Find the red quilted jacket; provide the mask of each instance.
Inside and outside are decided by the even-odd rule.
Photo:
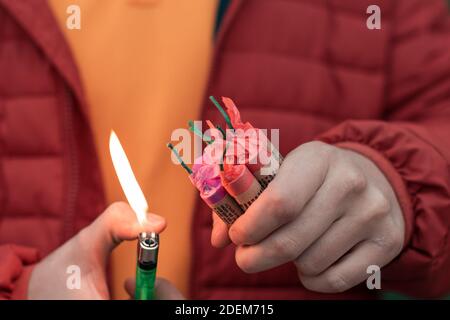
[[[281,151],[285,154],[303,142],[319,139],[360,152],[375,162],[392,184],[403,210],[407,227],[405,247],[402,253],[382,271],[382,287],[421,297],[437,297],[450,291],[450,243],[448,239],[450,214],[450,23],[443,0],[233,0],[219,35],[208,93],[233,97],[245,117],[260,128],[280,128]],[[32,264],[52,250],[94,218],[104,207],[98,168],[85,115],[85,105],[78,78],[70,53],[44,0],[25,1],[0,0],[0,294],[4,298],[23,298]],[[292,265],[288,264],[271,271],[250,275],[242,273],[235,264],[233,246],[220,250],[211,248],[209,241],[211,223],[209,210],[199,201],[194,215],[193,234],[192,298],[370,298],[374,294],[361,286],[339,295],[325,295],[309,292],[301,286]],[[382,30],[367,30],[365,9],[372,4],[378,4],[382,11]],[[203,118],[219,120],[216,112],[210,107],[204,109]]]

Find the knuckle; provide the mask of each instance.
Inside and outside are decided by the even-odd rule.
[[[118,201],[111,204],[107,209],[107,211],[114,215],[122,213],[129,210],[129,208],[128,204],[122,201]]]
[[[313,276],[317,276],[320,272],[320,262],[314,258],[310,257],[308,258],[301,258],[297,260],[296,265],[299,272],[304,275],[312,277]]]
[[[326,286],[325,290],[329,292],[338,293],[343,292],[349,289],[350,287],[348,284],[347,280],[341,275],[337,273],[331,273],[325,277],[325,282]]]
[[[311,149],[315,149],[319,147],[320,147],[317,141],[312,141],[301,144],[298,148],[298,150],[305,151],[307,151]]]
[[[271,245],[271,249],[272,256],[279,260],[286,262],[291,261],[297,258],[298,254],[298,245],[296,241],[288,237],[284,236],[285,237],[278,237],[272,240]]]
[[[377,190],[372,193],[371,198],[371,207],[369,211],[369,215],[372,221],[373,220],[377,220],[386,216],[391,210],[391,204],[389,200],[381,191]]]
[[[296,150],[307,153],[312,152],[319,154],[322,156],[326,156],[330,155],[334,152],[336,148],[330,145],[320,141],[311,141],[303,144],[299,146]]]
[[[267,191],[265,195],[267,198],[267,202],[271,205],[275,207],[283,206],[287,197],[286,196],[281,189],[282,188],[275,187],[274,188],[272,184],[269,184],[268,188],[267,186]]]
[[[279,207],[279,208],[273,211],[272,212],[274,220],[277,222],[277,225],[282,225],[293,220],[295,217],[295,216],[294,212],[283,207]]]
[[[229,236],[233,243],[235,243],[237,245],[248,243],[247,244],[251,242],[251,236],[244,231],[246,230],[244,230],[237,225],[233,225],[229,230]]]
[[[403,235],[394,232],[387,235],[376,238],[375,241],[377,245],[385,250],[389,256],[396,256],[403,248]]]
[[[378,222],[386,217],[389,213],[391,209],[391,205],[389,200],[379,191],[371,191],[367,196],[365,200],[366,205],[363,212],[357,216],[355,216],[361,224],[371,224],[375,222]]]
[[[283,193],[279,188],[271,188],[267,194],[267,203],[269,207],[270,205],[269,211],[272,212],[274,218],[276,222],[280,225],[290,221],[295,217],[294,211],[289,209],[288,201],[290,201],[288,196]]]
[[[366,178],[362,172],[360,170],[352,168],[353,169],[347,169],[344,174],[344,176],[342,180],[343,185],[344,183],[344,188],[349,192],[355,192],[357,193],[362,191],[366,188],[367,184]]]
[[[328,145],[320,141],[312,141],[308,142],[301,145],[305,148],[308,148],[315,149],[315,150],[319,148],[324,148]]]
[[[321,158],[329,161],[336,157],[339,152],[339,149],[335,147],[325,143],[316,141],[315,144],[315,149],[318,154],[319,157]]]

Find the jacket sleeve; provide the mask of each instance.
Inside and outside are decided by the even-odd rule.
[[[384,117],[379,120],[355,120],[347,121],[325,133],[319,139],[332,144],[359,152],[372,160],[380,168],[392,185],[405,217],[406,229],[405,247],[401,254],[382,271],[382,288],[418,297],[438,297],[450,293],[450,242],[449,237],[450,215],[450,21],[447,9],[443,0],[397,0],[395,13],[391,23],[390,61],[387,67],[387,79]]]
[[[27,292],[29,279],[34,265],[39,259],[37,250],[30,248],[14,245],[0,245],[0,300],[7,299],[27,299]]]

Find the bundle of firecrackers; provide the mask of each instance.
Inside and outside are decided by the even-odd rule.
[[[191,168],[185,163],[176,149],[172,144],[167,144],[179,162],[189,174],[189,179],[199,192],[202,199],[226,224],[230,225],[249,208],[251,204],[255,201],[274,178],[283,159],[278,150],[271,142],[264,131],[254,127],[248,122],[243,123],[238,109],[230,98],[223,97],[222,101],[225,108],[213,97],[209,98],[225,119],[226,125],[225,130],[218,125],[214,125],[211,121],[205,120],[209,128],[204,134],[191,120],[188,128],[196,135],[201,138],[205,145],[201,156],[197,158]]]

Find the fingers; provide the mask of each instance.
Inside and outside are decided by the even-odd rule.
[[[343,256],[357,244],[365,239],[365,230],[357,225],[359,221],[348,217],[343,217],[334,223],[325,234],[324,234],[301,254],[294,262],[300,273],[305,276],[316,276],[324,271]]]
[[[167,280],[162,278],[158,278],[155,283],[155,290],[156,290],[155,294],[157,299],[160,300],[185,300],[185,299],[178,289]]]
[[[340,205],[343,199],[347,196],[348,192],[345,188],[335,188],[335,176],[331,174],[325,178],[325,181],[315,195],[309,202],[296,220],[281,227],[259,243],[255,245],[241,246],[236,250],[236,261],[240,268],[246,272],[250,273],[263,271],[294,260],[298,257],[311,245],[325,233],[336,220],[342,216],[344,212]]]
[[[111,205],[88,227],[83,230],[83,239],[92,246],[102,248],[104,253],[108,253],[124,240],[131,240],[136,239],[141,232],[153,232],[160,233],[166,228],[166,222],[164,218],[155,214],[149,213],[147,215],[147,220],[142,226],[138,221],[134,212],[129,205],[123,202],[116,202]]]
[[[228,233],[228,228],[227,224],[220,219],[214,212],[212,212],[213,226],[212,232],[211,235],[211,243],[214,247],[218,248],[222,248],[228,245],[231,241],[229,238]]]
[[[360,194],[357,198],[352,198],[350,204],[344,206],[345,214],[330,227],[324,234],[296,259],[295,263],[300,273],[307,276],[315,276],[321,273],[343,256],[351,249],[363,240],[367,240],[382,234],[397,233],[392,224],[385,221],[380,229],[379,224],[380,220],[385,218],[390,207],[380,193],[369,187],[364,194]]]
[[[335,293],[345,291],[357,285],[363,281],[368,277],[367,268],[371,265],[375,265],[381,268],[392,260],[392,257],[388,257],[381,246],[372,241],[365,241],[357,245],[357,246],[337,263],[318,276],[311,277],[300,274],[299,276],[302,283],[307,289],[318,292],[327,293]]]
[[[176,287],[172,285],[169,281],[162,278],[157,278],[155,282],[155,296],[157,300],[183,300],[185,299]],[[125,282],[125,288],[131,299],[134,299],[135,293],[135,278],[128,278]]]
[[[247,209],[246,213],[238,218],[235,223],[231,226],[229,234],[232,241],[238,245],[251,245],[259,242],[281,226],[294,220],[324,182],[328,169],[327,150],[323,149],[310,148],[310,144],[305,144],[293,151],[283,162],[277,175],[268,187],[252,205]]]
[[[383,195],[372,187],[368,187],[364,195],[352,200],[352,207],[347,209],[346,215],[335,223],[332,228],[294,262],[299,270],[299,276],[303,284],[310,290],[327,293],[344,291],[358,284],[368,277],[367,268],[371,265],[375,265],[381,268],[399,254],[403,246],[403,233],[397,228],[396,223],[388,214],[390,207]]]

